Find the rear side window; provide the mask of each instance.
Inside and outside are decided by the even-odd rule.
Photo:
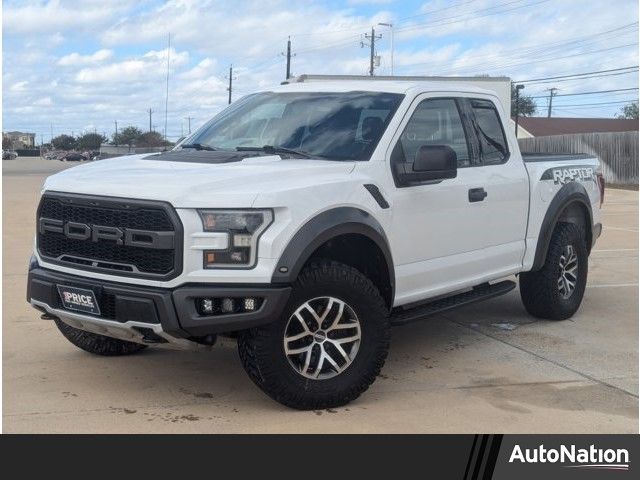
[[[474,126],[478,137],[480,150],[480,156],[481,160],[484,165],[491,165],[500,164],[506,161],[508,157],[508,149],[506,139],[497,109],[490,100],[471,99],[471,105],[475,118]]]
[[[424,145],[446,145],[452,148],[456,153],[459,167],[466,167],[470,166],[469,150],[465,133],[455,99],[430,99],[422,102],[418,105],[400,137],[399,144],[400,148],[396,150],[402,158],[397,160],[413,163],[418,149]]]

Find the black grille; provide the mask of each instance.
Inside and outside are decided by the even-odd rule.
[[[108,271],[116,275],[171,278],[180,273],[181,259],[181,226],[177,217],[171,208],[163,204],[155,206],[136,201],[120,201],[113,199],[96,199],[91,197],[56,195],[52,196],[44,195],[39,210],[39,218],[43,218],[83,224],[118,228],[124,231],[131,229],[155,232],[175,232],[174,248],[149,248],[138,246],[117,244],[115,240],[101,239],[97,241],[72,239],[64,234],[50,231],[42,232],[38,229],[38,248],[40,255],[58,263],[86,270]]]

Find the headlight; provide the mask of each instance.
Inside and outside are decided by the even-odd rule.
[[[198,210],[202,221],[204,232],[217,232],[227,234],[227,248],[216,250],[204,250],[204,268],[245,268],[254,266],[257,258],[257,246],[258,240],[263,231],[269,226],[273,219],[273,214],[271,210]]]

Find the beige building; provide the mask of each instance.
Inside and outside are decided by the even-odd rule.
[[[7,137],[10,141],[13,149],[35,148],[35,133],[27,133],[16,131],[2,133],[3,137]]]
[[[16,149],[35,148],[35,133],[27,133],[16,131],[2,133],[4,137],[8,137],[12,145],[12,149]]]

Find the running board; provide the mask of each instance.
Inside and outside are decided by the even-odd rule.
[[[440,299],[408,309],[404,310],[400,308],[396,312],[392,312],[390,319],[392,325],[403,325],[457,308],[505,294],[515,288],[516,283],[508,280],[492,284],[485,283],[475,287],[469,291]]]

